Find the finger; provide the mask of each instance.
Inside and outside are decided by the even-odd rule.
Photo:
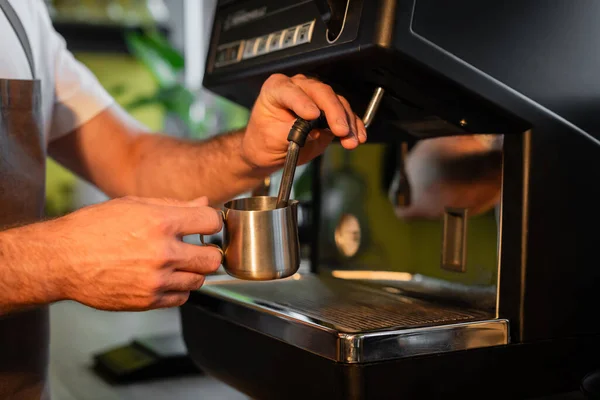
[[[356,116],[356,123],[358,128],[359,136],[359,140],[361,144],[362,144],[366,143],[367,139],[367,131],[365,126],[364,123],[360,117]]]
[[[316,119],[320,116],[321,112],[315,103],[303,90],[292,82],[289,78],[282,75],[275,75],[270,78],[263,87],[261,99],[266,99],[269,106],[292,111],[297,116],[307,120],[312,120]]]
[[[299,165],[302,165],[318,156],[324,152],[334,139],[334,135],[328,131],[324,131],[317,139],[307,142],[305,146],[302,150],[301,155],[299,161]]]
[[[204,283],[205,279],[204,275],[189,272],[181,271],[176,271],[168,278],[168,282],[164,286],[165,291],[170,292],[183,292],[194,291],[200,289]]]
[[[325,130],[317,130],[319,129],[311,131],[311,132],[308,137],[307,141],[311,141],[318,140],[323,134],[327,135],[327,134],[331,135],[331,133]]]
[[[165,209],[165,213],[168,213],[167,220],[171,226],[174,234],[186,236],[186,235],[199,234],[208,235],[220,232],[223,224],[223,220],[221,212],[211,207],[202,206],[200,207],[171,207]]]
[[[216,272],[222,264],[223,258],[223,254],[221,250],[213,246],[200,246],[182,243],[178,250],[179,257],[178,258],[174,265],[175,270],[197,274],[206,275]]]
[[[209,201],[208,197],[204,196],[190,201],[188,202],[188,206],[194,207],[195,206],[200,207],[207,206],[209,205]]]
[[[324,112],[331,131],[337,136],[342,138],[351,134],[351,124],[343,104],[330,86],[313,79],[297,79],[294,83],[303,90],[314,102],[318,108]]]
[[[156,302],[153,308],[166,308],[177,307],[181,306],[186,303],[190,295],[190,291],[182,292],[177,292],[167,292],[162,295]]]
[[[347,100],[343,96],[338,96],[338,98],[344,107],[347,117],[350,122],[351,134],[346,137],[341,139],[341,143],[344,147],[348,149],[352,149],[359,145],[359,140],[358,131],[356,123],[356,118]]]
[[[169,198],[135,198],[135,200],[145,204],[155,205],[162,206],[187,207],[196,207],[209,206],[208,198],[204,196],[190,201],[185,201]]]

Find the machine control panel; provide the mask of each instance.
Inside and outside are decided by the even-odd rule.
[[[225,44],[218,47],[214,66],[217,68],[233,64],[248,59],[258,57],[288,48],[302,45],[311,42],[316,19],[304,23],[258,37],[248,39]]]

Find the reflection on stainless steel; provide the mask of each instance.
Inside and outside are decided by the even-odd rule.
[[[430,277],[419,274],[412,274],[404,272],[382,271],[340,270],[333,270],[329,272],[333,277],[341,279],[362,281],[375,283],[390,286],[406,293],[429,296],[449,301],[460,302],[476,309],[494,310],[496,307],[496,295],[497,290],[495,285],[483,286],[478,286],[468,285]]]
[[[262,181],[260,185],[255,188],[252,192],[252,196],[254,197],[261,196],[268,196],[270,192],[271,181],[271,177],[269,176]]]
[[[361,229],[359,220],[354,215],[348,214],[344,214],[340,219],[334,234],[335,238],[334,239],[339,252],[344,256],[348,258],[352,257],[359,251],[361,240]]]
[[[447,136],[450,132],[454,135],[461,133],[466,133],[462,127],[453,124],[440,118],[433,116],[415,121],[404,120],[396,122],[395,125],[396,125],[403,130],[417,137],[423,138],[428,137],[434,137]]]
[[[386,281],[409,281],[413,279],[413,274],[403,272],[385,271],[371,271],[349,270],[331,270],[331,275],[336,278],[354,280]]]
[[[508,324],[506,320],[494,319],[490,313],[461,309],[395,294],[355,282],[317,276],[296,274],[293,278],[275,282],[234,282],[206,286],[198,292],[213,299],[209,301],[196,303],[208,311],[246,327],[334,361],[348,363],[363,363],[445,352],[508,344]]]
[[[248,280],[268,280],[288,277],[297,272],[300,264],[299,244],[297,224],[297,201],[292,201],[284,208],[275,209],[277,198],[262,196],[234,200],[224,204],[225,218],[223,240],[223,247],[224,255],[223,266],[227,273],[237,278]]]
[[[468,208],[462,208],[446,207],[443,219],[443,228],[442,251],[441,267],[446,270],[465,273],[466,271],[466,253],[468,217]]]
[[[223,283],[228,283],[243,282],[234,277],[230,275],[221,266],[215,273],[206,276],[204,285],[217,285]],[[309,260],[301,260],[300,265],[297,273],[291,276],[286,278],[282,278],[281,280],[290,279],[300,279],[302,275],[310,273],[311,269]]]
[[[383,88],[379,87],[375,90],[373,95],[367,108],[363,118],[363,122],[365,126],[365,128],[369,128],[379,107],[381,101],[385,92]]]
[[[411,206],[411,186],[406,169],[406,163],[409,151],[408,148],[408,143],[402,142],[400,146],[396,168],[392,181],[388,190],[388,196],[392,204],[396,208],[405,208]]]
[[[375,333],[349,336],[345,337],[346,345],[362,350],[357,354],[347,350],[345,362],[371,362],[404,357],[463,350],[508,344],[508,320],[492,320],[452,324],[442,326]]]

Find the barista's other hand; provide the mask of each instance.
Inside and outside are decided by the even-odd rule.
[[[218,211],[209,207],[207,199],[202,198],[189,202],[159,199],[123,198],[84,208],[48,223],[56,226],[54,231],[61,233],[61,241],[65,247],[57,256],[56,271],[60,270],[60,287],[62,298],[74,300],[97,309],[120,311],[135,311],[178,306],[186,302],[191,291],[199,289],[202,285],[206,275],[218,270],[222,260],[221,252],[217,248],[184,243],[181,237],[194,234],[213,234],[221,230],[222,220]]]
[[[482,136],[455,136],[424,140],[417,143],[404,162],[411,192],[411,201],[409,207],[398,207],[394,210],[398,216],[405,219],[424,218],[440,218],[444,213],[445,207],[467,208],[470,215],[477,215],[488,211],[499,202],[501,190],[501,171],[502,153],[498,146],[489,141],[481,140]]]
[[[271,76],[264,84],[252,111],[242,144],[242,156],[253,167],[270,169],[280,167],[284,162],[289,144],[287,136],[295,120],[299,117],[309,120],[318,119],[321,110],[325,113],[330,130],[313,131],[301,152],[298,162],[300,164],[306,163],[323,152],[335,136],[341,138],[341,144],[347,149],[354,149],[360,144],[366,142],[367,136],[363,122],[352,110],[347,100],[335,93],[331,87],[317,80],[300,75],[290,78],[284,75],[277,74]]]

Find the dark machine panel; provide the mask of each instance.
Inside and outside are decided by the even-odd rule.
[[[593,111],[599,108],[600,81],[598,77],[600,69],[600,26],[597,19],[600,14],[600,3],[595,0],[538,2],[474,2],[464,1],[442,2],[431,0],[419,0],[416,4],[412,27],[415,33],[475,67],[591,134],[600,140],[600,113]]]
[[[251,1],[239,6],[233,6],[216,22],[219,35],[215,37],[218,44],[212,50],[208,60],[208,72],[225,74],[239,68],[246,68],[271,62],[286,57],[303,54],[323,48],[333,47],[356,39],[360,14],[349,10],[351,18],[347,21],[340,35],[327,35],[327,27],[322,20],[317,3],[310,1],[292,1],[288,0],[267,4],[262,1]],[[347,15],[348,2],[341,2],[340,11]],[[354,8],[361,6],[353,3]]]
[[[337,91],[347,97],[358,112],[365,112],[369,98],[376,87],[383,86],[388,92],[379,111],[382,130],[408,132],[418,137],[454,135],[458,132],[485,132],[520,133],[528,127],[527,123],[496,104],[492,104],[480,95],[445,78],[433,69],[426,68],[407,53],[391,51],[394,45],[411,45],[398,40],[393,44],[395,35],[412,35],[410,28],[413,2],[408,0],[371,2],[339,0],[335,1],[238,2],[221,6],[217,11],[204,81],[205,86],[217,93],[247,107],[251,107],[265,80],[273,73],[283,73],[291,76],[300,73],[317,77],[332,85]],[[322,3],[337,4],[337,9],[347,11],[338,18],[344,18],[339,37],[334,41],[329,40],[327,33],[333,17],[328,20],[317,5]],[[296,29],[313,24],[309,42],[281,49],[288,28]],[[260,44],[284,30],[276,51],[265,50],[264,54],[244,59],[246,45],[256,54]],[[232,28],[225,29],[226,23],[236,15],[249,21]],[[377,139],[380,129],[374,129],[372,139]],[[258,37],[266,39],[257,45],[253,40]]]
[[[357,44],[350,43],[356,39],[363,1],[340,2],[340,8],[348,18],[341,33],[334,43],[328,43],[327,26],[323,21],[317,2],[288,0],[265,2],[260,0],[230,4],[220,4],[213,28],[213,34],[207,62],[205,85],[222,95],[250,108],[265,79],[276,70],[286,69],[286,65],[296,64],[299,57],[306,58],[303,63],[314,62],[322,57],[323,51],[318,50],[334,48],[341,52],[347,52],[349,47],[357,48]],[[235,86],[233,82],[244,80],[244,86]],[[304,69],[293,67],[298,73]],[[253,69],[251,75],[247,74],[249,68]]]

